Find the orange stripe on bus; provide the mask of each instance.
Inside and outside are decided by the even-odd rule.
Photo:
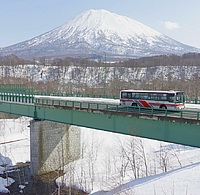
[[[145,107],[151,108],[151,107],[146,101],[142,100],[138,101]]]

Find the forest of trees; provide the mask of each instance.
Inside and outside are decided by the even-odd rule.
[[[139,59],[129,59],[117,62],[105,62],[102,57],[97,61],[86,59],[81,59],[66,57],[68,58],[59,58],[51,59],[44,57],[39,59],[27,60],[19,58],[14,55],[4,57],[0,57],[0,84],[27,84],[39,91],[47,91],[65,93],[99,94],[103,94],[104,90],[103,78],[98,80],[99,84],[93,87],[89,86],[88,82],[86,77],[84,83],[78,82],[75,84],[71,81],[67,83],[63,83],[63,81],[59,80],[60,74],[67,74],[66,70],[71,66],[75,66],[79,67],[73,74],[77,75],[87,70],[85,68],[96,67],[96,68],[100,67],[103,69],[106,65],[107,69],[113,67],[118,68],[118,70],[122,72],[124,68],[136,68],[138,69],[146,67],[147,69],[148,77],[137,80],[125,80],[115,77],[107,79],[106,84],[106,95],[111,96],[118,96],[121,89],[129,88],[136,89],[167,90],[185,90],[189,98],[200,98],[200,75],[198,71],[192,73],[190,79],[186,78],[182,69],[186,69],[190,67],[200,67],[200,53],[188,53],[181,56],[173,55],[165,55],[141,58]],[[58,67],[58,70],[50,72],[51,80],[40,81],[34,81],[29,74],[29,70],[23,70],[30,64],[38,66],[34,69],[39,69],[38,67],[42,68],[46,66],[50,67],[54,66]],[[151,75],[156,67],[163,67],[161,66],[178,67],[180,70],[178,78],[174,78],[173,72],[169,72],[167,76],[162,72],[155,78]],[[16,67],[22,64],[22,69],[21,76],[10,76],[15,74]],[[41,75],[42,78],[42,72],[36,73]],[[13,67],[13,69],[9,69],[8,67]],[[25,71],[27,75],[23,75]],[[183,71],[187,72],[189,69]]]
[[[124,59],[120,61],[115,61],[117,62],[112,61],[107,58],[107,66],[122,67],[142,67],[163,66],[200,66],[200,53],[186,53],[181,56],[172,54],[173,55],[162,55],[149,57],[145,57],[136,59]],[[52,65],[55,66],[68,66],[72,65],[92,67],[97,67],[104,66],[105,60],[106,59],[102,56],[98,56],[100,57],[96,59],[82,58],[74,58],[70,57],[62,58],[53,58],[41,57],[37,59],[28,60],[20,58],[12,54],[8,56],[0,56],[0,66],[4,65],[11,66],[15,65],[34,64]]]

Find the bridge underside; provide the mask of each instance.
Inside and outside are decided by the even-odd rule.
[[[52,107],[48,107],[36,106],[28,104],[21,104],[6,102],[0,102],[0,111],[3,112],[31,117],[36,119],[53,121],[55,122],[68,124],[102,130],[106,131],[135,136],[169,142],[191,146],[200,147],[200,124],[196,121],[184,121],[166,117],[160,118],[146,115],[126,114],[120,114],[107,111],[103,112],[92,110],[85,110],[70,108],[72,109],[63,109]]]

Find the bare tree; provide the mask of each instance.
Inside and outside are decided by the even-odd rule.
[[[161,169],[163,172],[167,172],[168,171],[169,159],[169,152],[162,144],[161,142],[160,144],[159,157],[160,161],[160,165]]]

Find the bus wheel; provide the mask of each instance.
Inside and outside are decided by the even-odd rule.
[[[160,109],[167,109],[166,105],[162,105],[161,104]]]
[[[137,107],[137,103],[132,103],[131,107],[132,106]]]

